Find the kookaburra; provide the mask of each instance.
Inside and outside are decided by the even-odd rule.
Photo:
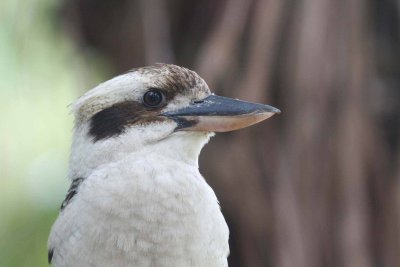
[[[279,112],[276,108],[267,105],[251,103],[212,94],[204,80],[191,70],[173,65],[157,64],[152,66],[135,69],[101,84],[86,93],[73,104],[75,123],[68,175],[72,182],[57,219],[52,228],[48,242],[49,262],[56,267],[125,267],[129,266],[146,267],[186,267],[190,266],[209,267],[227,266],[229,230],[220,209],[217,197],[198,170],[198,159],[200,151],[214,133],[235,130],[257,123]]]

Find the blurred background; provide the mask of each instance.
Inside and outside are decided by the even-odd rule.
[[[284,111],[263,124],[236,132],[217,135],[203,151],[200,165],[201,171],[215,190],[231,231],[230,267],[246,266],[309,267],[319,266],[346,267],[400,267],[400,0],[392,0],[149,0],[0,0],[0,267],[47,266],[47,236],[69,185],[66,177],[72,122],[68,105],[81,94],[99,83],[131,68],[161,62],[178,64],[196,70],[217,94],[270,104]]]

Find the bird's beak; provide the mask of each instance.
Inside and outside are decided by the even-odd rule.
[[[171,118],[178,123],[176,130],[193,131],[201,131],[224,132],[236,130],[255,124],[268,118],[277,113],[280,113],[280,110],[268,105],[247,102],[235,99],[215,95],[211,95],[199,101],[195,101],[188,106],[174,111],[167,112],[161,115]]]

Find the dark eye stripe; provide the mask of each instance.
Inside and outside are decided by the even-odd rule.
[[[89,134],[94,137],[94,141],[96,141],[114,136],[121,134],[126,126],[130,121],[135,120],[135,117],[140,113],[144,111],[144,107],[139,103],[135,101],[127,101],[120,103],[116,104],[97,113],[91,118],[90,126],[90,130]]]
[[[128,126],[136,124],[149,123],[166,119],[157,116],[160,108],[150,110],[141,103],[134,101],[127,101],[118,103],[95,114],[90,121],[90,126],[89,135],[92,136],[95,142],[101,140],[117,136],[123,133]]]

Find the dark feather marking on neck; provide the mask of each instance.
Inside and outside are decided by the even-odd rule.
[[[61,211],[68,205],[76,194],[77,194],[79,186],[83,182],[84,178],[75,178],[72,182],[65,198],[60,207]]]
[[[85,179],[80,177],[78,178],[73,179],[69,189],[64,200],[61,205],[60,209],[61,209],[62,212],[66,207],[72,200],[74,197],[78,192],[79,187],[84,180]],[[54,254],[54,249],[56,248],[49,248],[48,251],[48,263],[51,265]]]
[[[48,263],[51,264],[52,262],[54,250],[53,248],[52,248],[48,250]]]

